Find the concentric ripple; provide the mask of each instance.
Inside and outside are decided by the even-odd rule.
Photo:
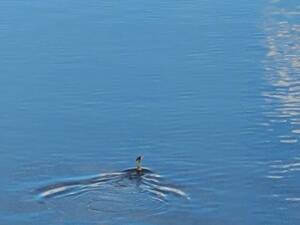
[[[134,167],[120,172],[106,173],[90,176],[69,178],[45,185],[37,189],[36,192],[37,199],[42,202],[46,202],[47,200],[64,199],[68,198],[74,201],[79,200],[86,200],[86,206],[89,211],[98,212],[118,213],[119,214],[138,213],[150,215],[161,213],[167,210],[167,206],[172,198],[190,199],[186,193],[173,185],[167,183],[163,177],[158,174],[154,173],[149,169],[145,168],[142,173],[137,173]],[[122,207],[126,204],[126,208]]]

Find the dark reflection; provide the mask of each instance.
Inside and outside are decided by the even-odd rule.
[[[113,188],[117,189],[118,188],[130,186],[135,186],[139,192],[145,192],[149,193],[153,197],[159,200],[165,201],[168,195],[172,195],[189,199],[186,193],[172,185],[166,183],[162,177],[154,172],[147,168],[143,168],[139,170],[135,168],[131,168],[120,171],[122,172],[105,173],[98,175],[86,177],[82,177],[66,179],[52,184],[49,184],[37,189],[36,192],[39,200],[50,198],[54,198],[71,196],[80,195],[84,193],[93,191],[98,190],[98,191],[105,187]]]

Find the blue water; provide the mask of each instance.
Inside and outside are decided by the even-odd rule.
[[[124,1],[70,1],[2,0],[0,4],[0,134],[0,224],[29,225],[42,224],[65,225],[69,224],[110,225],[123,224],[144,225],[191,224],[216,225],[297,225],[300,220],[300,47],[300,6],[297,0],[249,1],[157,1],[143,2],[134,0]],[[144,155],[143,165],[153,171],[153,176],[121,177],[112,175],[135,165],[135,157]]]

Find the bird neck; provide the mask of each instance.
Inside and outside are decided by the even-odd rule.
[[[142,162],[137,161],[136,164],[137,167],[135,168],[139,171],[141,171],[142,170],[141,163]]]

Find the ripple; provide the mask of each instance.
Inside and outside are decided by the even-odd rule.
[[[299,121],[300,117],[300,69],[299,64],[300,60],[300,26],[298,16],[300,12],[298,7],[297,9],[279,6],[274,5],[268,12],[265,25],[266,39],[266,46],[268,50],[266,54],[265,67],[265,77],[268,83],[269,87],[261,93],[266,102],[265,115],[271,123],[275,121],[280,121],[284,124],[280,126],[275,125],[275,131],[283,132],[292,137],[287,139],[280,139],[280,142],[284,144],[297,144],[300,137],[300,125]],[[283,125],[287,124],[286,129],[278,129],[285,126]],[[281,120],[285,117],[284,121]]]
[[[284,177],[282,176],[274,176],[268,175],[270,176],[266,176],[266,178],[273,179],[282,179]]]
[[[300,167],[300,162],[295,162],[293,163],[284,164],[278,165],[273,165],[270,167],[274,168],[287,169],[295,168],[296,167]]]
[[[282,143],[293,144],[298,142],[298,140],[296,139],[281,139],[280,142]]]
[[[144,214],[149,216],[156,214],[161,214],[167,212],[169,203],[165,201],[161,200],[161,198],[158,199],[148,195],[148,194],[140,192],[131,188],[121,189],[117,190],[115,189],[105,192],[105,195],[99,195],[91,200],[88,204],[87,209],[96,212],[102,212],[107,213],[107,212],[119,215],[122,214],[126,215],[131,214],[145,212]]]
[[[266,177],[266,178],[271,179],[278,179],[289,178],[291,177],[290,174],[300,171],[300,163],[299,159],[295,159],[295,160],[291,162],[285,163],[282,161],[275,161],[271,163],[270,167],[270,171],[267,172],[269,173]]]
[[[153,173],[150,169],[146,169],[142,174],[138,174],[134,168],[120,172],[110,173],[104,173],[97,175],[82,177],[74,177],[61,180],[41,186],[35,190],[37,200],[43,203],[47,202],[47,200],[64,199],[70,198],[75,201],[81,201],[88,195],[90,196],[86,206],[88,210],[96,212],[125,213],[123,214],[141,211],[147,211],[149,215],[164,213],[167,209],[167,206],[175,199],[172,197],[189,200],[190,198],[184,191],[171,184],[167,183],[161,175]],[[127,208],[123,208],[125,204]]]
[[[293,132],[291,133],[300,134],[300,129],[296,129],[291,131]]]
[[[300,197],[295,197],[291,198],[286,198],[285,200],[293,202],[300,202]]]
[[[283,201],[299,203],[300,198],[298,197],[300,193],[299,190],[299,186],[298,182],[300,173],[299,174],[300,168],[300,157],[295,157],[291,160],[281,160],[273,161],[269,163],[269,169],[268,173],[264,178],[268,179],[272,187],[267,191],[270,192],[269,196],[274,200],[280,204],[282,204]]]

